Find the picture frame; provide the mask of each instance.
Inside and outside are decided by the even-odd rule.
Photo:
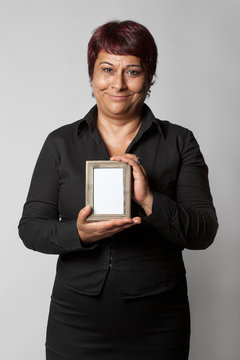
[[[92,212],[87,219],[87,221],[100,221],[121,218],[131,217],[131,166],[123,162],[115,161],[101,161],[86,161],[86,180],[85,197],[86,205],[90,205],[92,208]]]

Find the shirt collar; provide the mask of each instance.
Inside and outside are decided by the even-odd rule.
[[[142,124],[138,133],[136,139],[142,136],[143,133],[148,130],[151,126],[155,126],[159,132],[163,135],[163,130],[162,132],[160,121],[156,118],[155,117],[150,108],[144,102],[142,113]],[[79,120],[78,127],[78,135],[79,137],[82,128],[86,125],[88,126],[91,132],[93,132],[96,127],[97,115],[98,114],[97,105],[94,105],[90,110],[85,116],[83,119]]]

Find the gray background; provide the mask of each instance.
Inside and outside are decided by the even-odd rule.
[[[215,243],[205,251],[184,251],[189,284],[189,293],[192,317],[191,360],[238,360],[240,351],[239,342],[240,323],[239,262],[240,247],[238,226],[239,218],[239,67],[240,61],[239,36],[239,1],[229,0],[188,0],[145,1],[113,0],[90,1],[70,0],[21,0],[0,0],[0,24],[1,78],[0,82],[1,160],[1,255],[0,268],[1,284],[0,311],[1,335],[0,358],[6,360],[42,360],[45,356],[44,343],[50,296],[55,273],[56,256],[46,255],[30,251],[23,246],[17,234],[17,226],[26,197],[34,165],[43,142],[49,132],[62,125],[80,119],[94,103],[91,94],[87,72],[86,54],[87,44],[93,28],[113,18],[137,20],[147,26],[154,36],[159,49],[158,78],[148,102],[156,116],[190,128],[197,138],[210,169],[210,183],[218,214],[220,227]]]

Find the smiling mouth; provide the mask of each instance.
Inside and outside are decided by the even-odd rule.
[[[111,99],[119,101],[127,99],[130,95],[113,95],[109,94],[109,95]]]

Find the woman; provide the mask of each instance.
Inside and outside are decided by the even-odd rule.
[[[189,350],[190,323],[185,270],[182,257],[182,249],[205,249],[213,242],[218,226],[208,182],[208,170],[193,134],[187,129],[155,118],[148,106],[144,102],[152,84],[157,62],[157,49],[153,37],[145,27],[133,21],[113,21],[99,27],[94,33],[88,45],[88,60],[90,80],[96,104],[83,119],[55,130],[48,136],[40,154],[35,168],[27,200],[19,226],[20,237],[28,248],[41,252],[59,255],[56,277],[53,290],[48,323],[46,347],[47,360],[94,359],[138,359],[187,360]],[[132,208],[132,218],[95,222],[86,222],[91,210],[89,205],[85,206],[85,161],[90,160],[109,160],[124,161],[131,165],[133,177]]]

